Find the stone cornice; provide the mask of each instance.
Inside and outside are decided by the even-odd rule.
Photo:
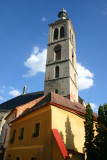
[[[68,38],[64,37],[66,38],[62,38],[59,40],[55,40],[52,42],[47,44],[48,46],[54,44],[64,41],[70,39]]]
[[[70,78],[77,89],[78,89],[78,88],[71,77],[72,76],[68,76],[64,77],[60,77],[48,80],[45,80],[45,82],[52,81],[58,81],[58,80]]]
[[[77,74],[78,74],[70,59],[66,59],[68,60],[58,60],[51,63],[46,64],[46,68],[48,66],[57,64],[70,61],[70,62],[76,73]]]
[[[59,24],[63,22],[65,22],[70,19],[68,18],[63,20],[52,22],[54,23],[49,24],[49,26],[51,26]]]

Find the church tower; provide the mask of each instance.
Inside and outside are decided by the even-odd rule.
[[[66,11],[64,8],[59,12],[58,17],[58,19],[53,23],[49,24],[49,37],[48,41],[47,58],[46,64],[45,83],[45,88],[44,93],[45,95],[52,91],[59,94],[60,95],[67,97],[70,99],[78,102],[78,90],[77,79],[76,60],[76,51],[75,36],[75,32],[74,30],[71,22]]]

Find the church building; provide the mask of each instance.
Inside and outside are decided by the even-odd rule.
[[[77,76],[76,63],[76,55],[75,32],[71,22],[66,11],[64,8],[58,13],[58,19],[53,23],[49,24],[49,34],[47,54],[46,68],[45,79],[45,83],[44,96],[38,97],[40,101],[35,101],[32,107],[27,106],[27,110],[26,110],[11,122],[11,127],[9,139],[7,148],[5,154],[4,160],[57,160],[66,160],[70,159],[75,160],[84,160],[84,153],[85,131],[84,124],[86,108],[83,104],[79,103],[78,88]],[[95,124],[97,119],[97,114],[93,112],[94,122]],[[11,114],[12,116],[11,112],[7,118],[7,120]]]

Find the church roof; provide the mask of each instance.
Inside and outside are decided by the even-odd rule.
[[[44,95],[44,91],[39,91],[41,92],[36,92],[24,94],[20,95],[16,97],[1,104],[0,105],[0,110],[12,110],[16,107],[22,105],[31,101],[38,98],[43,96]]]
[[[84,116],[86,111],[86,107],[81,104],[77,102],[73,102],[66,98],[60,95],[53,92],[50,92],[50,93],[46,95],[43,99],[38,102],[38,103],[28,110],[26,112],[22,113],[23,114],[16,119],[16,120],[23,117],[24,116],[31,113],[32,112],[46,105],[47,104],[51,104],[60,108],[67,110],[72,111],[82,116]],[[95,119],[96,119],[98,115],[97,114],[93,112],[93,115]]]

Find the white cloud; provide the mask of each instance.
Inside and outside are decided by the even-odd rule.
[[[93,73],[92,73],[87,69],[79,63],[77,63],[77,67],[78,77],[78,89],[81,90],[87,89],[91,87],[91,85],[92,87],[94,83],[93,82],[93,75],[94,77]]]
[[[23,77],[31,77],[35,75],[36,75],[37,72],[45,72],[45,68],[46,60],[47,49],[43,49],[40,53],[39,50],[39,49],[36,45],[33,49],[33,51],[29,58],[24,62],[25,67],[29,68],[29,69],[28,73],[23,75]]]
[[[96,104],[92,103],[90,103],[90,105],[93,111],[96,112],[98,111],[98,106]]]
[[[104,8],[106,9],[102,12],[103,16],[106,16],[107,14],[107,8]]]
[[[17,89],[13,89],[15,90],[10,91],[9,94],[15,97],[20,95],[21,94]]]
[[[6,99],[0,96],[0,100],[2,101],[6,101],[4,100]]]
[[[46,20],[46,18],[44,17],[42,17],[42,21],[45,22]]]
[[[39,51],[39,47],[35,46],[33,48],[32,54],[37,54]]]

